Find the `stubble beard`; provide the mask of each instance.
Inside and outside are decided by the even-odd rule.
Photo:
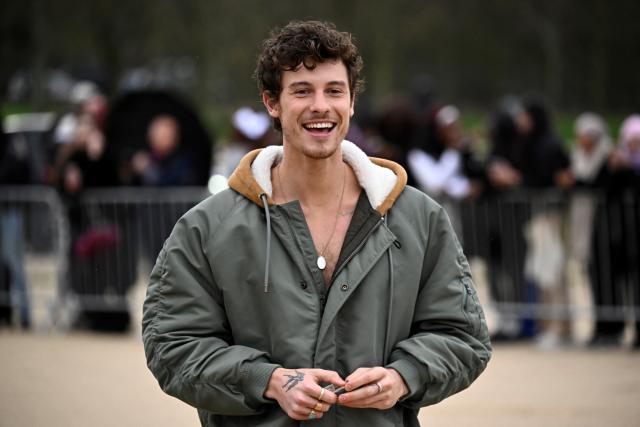
[[[332,157],[340,147],[342,141],[346,135],[346,131],[343,135],[337,137],[338,141],[327,140],[326,142],[322,143],[305,144],[302,140],[304,137],[301,138],[301,144],[299,144],[300,150],[305,157],[316,160],[323,160]],[[300,135],[292,135],[287,132],[283,132],[284,140],[291,141],[297,138],[300,138]]]

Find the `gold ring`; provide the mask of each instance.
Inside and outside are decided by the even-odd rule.
[[[378,381],[377,383],[376,381],[375,386],[377,386],[378,390],[378,393],[381,393],[383,389],[380,383]]]
[[[322,411],[323,407],[323,406],[322,402],[318,401],[318,403],[314,406],[313,410],[316,411]]]
[[[323,396],[325,392],[325,390],[326,389],[322,388],[320,394],[318,398],[319,401],[322,401]]]
[[[309,414],[308,417],[308,419],[315,419],[317,418],[315,410],[312,409]]]

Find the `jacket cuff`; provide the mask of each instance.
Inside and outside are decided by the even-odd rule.
[[[250,363],[246,369],[244,377],[243,391],[246,397],[247,404],[254,408],[259,408],[262,404],[272,403],[273,401],[263,396],[265,392],[272,374],[275,369],[281,367],[280,365],[259,361]]]
[[[407,399],[421,391],[425,385],[419,368],[407,358],[408,359],[398,359],[387,365],[386,368],[391,368],[396,370],[400,375],[410,391],[398,401],[401,402]]]

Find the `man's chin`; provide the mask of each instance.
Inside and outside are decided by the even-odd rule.
[[[327,142],[310,147],[306,147],[303,149],[303,153],[306,157],[318,160],[326,159],[332,157],[336,152],[340,146],[340,143],[336,143],[327,141]]]

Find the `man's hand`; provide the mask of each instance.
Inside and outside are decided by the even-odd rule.
[[[296,420],[305,420],[317,418],[321,418],[337,400],[337,396],[331,391],[323,389],[319,382],[331,383],[338,387],[342,387],[345,383],[336,372],[319,369],[290,369],[278,368],[273,372],[265,393],[265,397],[276,400],[289,417]]]
[[[408,388],[399,373],[395,370],[382,367],[375,367],[371,368],[359,368],[346,378],[346,387],[347,393],[340,395],[338,399],[338,404],[348,407],[355,408],[365,408],[388,409],[394,406],[401,397],[408,393]]]

